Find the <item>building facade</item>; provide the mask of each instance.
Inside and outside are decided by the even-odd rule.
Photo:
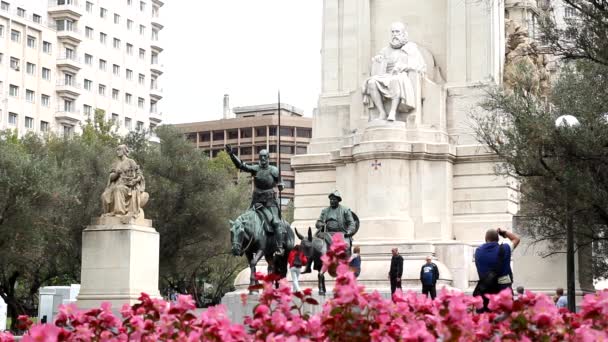
[[[164,25],[160,19],[160,10],[164,3],[159,0],[5,0],[0,3],[0,129],[16,129],[21,134],[28,132],[54,132],[68,134],[79,130],[81,124],[97,109],[105,110],[106,119],[114,119],[122,134],[131,130],[152,128],[162,122],[162,117],[158,109],[158,103],[164,96],[158,80],[164,71],[160,59],[162,48],[158,37]]]
[[[302,110],[286,104],[281,104],[281,128],[278,127],[278,104],[273,104],[255,106],[237,107],[233,109],[234,115],[225,111],[223,119],[219,120],[174,125],[183,132],[188,140],[207,153],[210,157],[214,157],[223,150],[226,144],[230,144],[241,160],[248,163],[255,163],[259,152],[263,149],[269,150],[270,164],[276,166],[280,164],[281,174],[285,187],[281,194],[282,207],[285,207],[293,199],[294,189],[294,172],[291,167],[291,156],[305,154],[312,134],[312,118],[303,117]],[[279,146],[279,134],[281,141]]]

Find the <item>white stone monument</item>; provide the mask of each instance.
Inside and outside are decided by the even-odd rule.
[[[441,272],[438,287],[449,286],[471,293],[478,278],[473,257],[475,247],[482,243],[487,229],[494,228],[514,229],[513,218],[519,210],[519,185],[512,179],[496,176],[494,170],[497,159],[475,139],[467,117],[483,98],[486,88],[501,83],[505,49],[504,28],[504,5],[503,1],[419,0],[324,0],[322,54],[322,89],[317,110],[313,116],[313,136],[306,155],[292,157],[292,167],[295,171],[295,220],[292,226],[301,231],[314,226],[322,208],[328,206],[328,194],[337,189],[341,192],[344,204],[357,213],[361,220],[361,226],[353,244],[361,246],[362,266],[359,283],[385,294],[389,292],[388,274],[391,248],[397,247],[404,258],[403,287],[420,291],[419,273],[427,255],[432,255]],[[558,286],[565,287],[565,264],[562,256],[541,259],[533,248],[526,248],[526,239],[513,255],[515,286],[522,284],[528,290],[551,291]],[[247,288],[250,273],[246,269],[236,278],[235,285],[242,292]],[[316,275],[303,276],[303,286],[316,287]]]
[[[77,300],[78,307],[84,309],[99,307],[102,302],[110,302],[114,310],[118,311],[125,304],[133,305],[143,292],[153,297],[161,297],[158,289],[159,271],[159,235],[152,225],[152,221],[144,218],[143,208],[148,200],[148,195],[145,191],[145,180],[136,162],[127,157],[128,149],[124,144],[117,148],[117,161],[112,165],[107,186],[102,196],[104,212],[102,217],[93,219],[93,223],[83,231],[81,285]]]
[[[44,321],[48,323],[52,323],[59,310],[59,306],[68,304],[76,301],[76,297],[79,291],[80,285],[76,284],[73,284],[69,286],[51,286],[41,287],[39,291],[38,320],[40,322]]]

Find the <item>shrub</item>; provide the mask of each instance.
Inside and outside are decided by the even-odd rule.
[[[331,249],[324,258],[324,270],[335,270],[337,274],[333,297],[327,300],[319,313],[312,315],[304,311],[304,303],[318,305],[310,289],[292,294],[287,280],[279,280],[273,275],[257,274],[262,292],[251,316],[246,317],[242,324],[232,322],[227,318],[225,306],[212,307],[198,316],[193,315],[194,301],[188,296],[179,296],[177,302],[171,303],[142,294],[139,303],[130,307],[126,304],[121,310],[121,320],[113,314],[108,304],[102,304],[101,308],[84,312],[76,309],[75,305],[62,306],[54,324],[34,324],[25,317],[20,317],[20,328],[28,330],[22,341],[201,341],[458,341],[589,341],[608,340],[608,290],[584,297],[580,313],[571,313],[564,309],[557,309],[552,300],[545,295],[528,292],[514,301],[509,290],[490,296],[490,313],[476,314],[474,310],[482,306],[481,299],[456,291],[442,290],[435,300],[412,292],[395,294],[392,301],[385,299],[377,292],[368,293],[357,281],[347,265],[346,246],[339,237],[335,237]],[[0,332],[0,341],[13,341],[12,335]]]

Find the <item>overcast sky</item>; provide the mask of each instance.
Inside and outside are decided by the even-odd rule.
[[[222,99],[225,92],[230,95],[231,107],[271,103],[276,102],[277,89],[281,89],[281,100],[304,110],[306,116],[311,116],[320,91],[320,60],[322,0],[253,0],[189,1],[165,1],[161,14],[165,26],[159,35],[165,49],[160,58],[166,70],[161,80],[165,95],[160,105],[165,123],[178,123],[219,119],[222,115]]]

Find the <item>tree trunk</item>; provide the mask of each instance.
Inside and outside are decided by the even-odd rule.
[[[11,323],[9,329],[11,331],[16,332],[17,322],[18,316],[25,313],[22,305],[21,305],[16,297],[15,290],[15,285],[21,273],[15,271],[8,279],[7,285],[4,289],[5,296],[1,296],[7,305],[7,316],[11,318]]]

